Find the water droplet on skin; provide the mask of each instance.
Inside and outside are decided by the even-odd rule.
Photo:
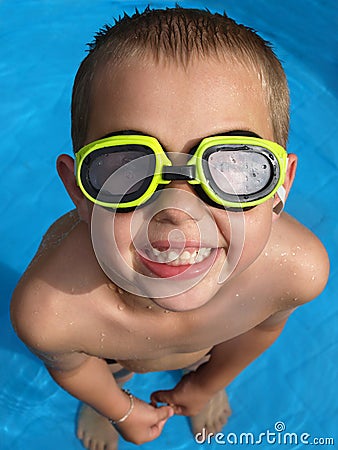
[[[292,274],[295,276],[298,274],[295,272]]]
[[[153,306],[149,305],[148,304],[147,309],[151,310],[153,308],[151,307]]]
[[[125,306],[122,304],[118,304],[118,308],[121,312],[122,311],[125,309]]]
[[[265,252],[264,255],[267,256],[268,256],[268,252]]]
[[[165,315],[166,314],[170,313],[170,311],[166,310],[164,310]]]
[[[236,297],[239,297],[239,295],[240,294],[236,293]]]
[[[147,340],[151,340],[151,337],[147,336],[149,337],[146,337]]]
[[[72,321],[68,323],[70,324],[68,325],[73,325],[74,323],[74,321]]]
[[[103,332],[101,332],[100,337],[100,348],[103,349],[103,344],[105,337],[105,333]]]
[[[317,278],[313,275],[311,278],[312,281],[313,279],[313,281]]]
[[[294,252],[291,253],[293,257],[294,256],[297,254]]]

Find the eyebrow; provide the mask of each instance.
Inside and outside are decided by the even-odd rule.
[[[255,133],[255,132],[247,130],[232,130],[230,131],[217,133],[210,136],[210,137],[215,136],[237,136],[254,137],[262,139],[262,137]]]
[[[139,131],[133,130],[119,130],[121,131],[111,132],[103,136],[98,139],[99,140],[114,136],[125,135],[141,135],[145,136],[146,134]]]
[[[262,137],[256,133],[252,131],[246,130],[229,130],[231,131],[222,132],[210,135],[207,137],[220,136],[237,136],[254,137],[262,139]],[[114,136],[121,135],[146,135],[146,134],[139,131],[133,130],[120,130],[122,131],[112,132],[107,134],[99,138],[99,140]]]

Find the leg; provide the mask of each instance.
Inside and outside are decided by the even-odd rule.
[[[231,414],[231,410],[225,390],[223,389],[218,392],[209,402],[200,413],[195,416],[190,417],[191,428],[194,435],[199,432],[200,432],[205,428],[207,432],[214,433],[219,433],[226,423]],[[199,361],[193,365],[185,369],[184,373],[197,370],[199,366],[205,363],[210,359],[210,355],[208,353]]]
[[[195,416],[190,417],[190,422],[193,434],[200,432],[205,428],[207,432],[214,433],[219,433],[227,422],[228,418],[231,414],[231,410],[225,390],[221,390],[213,397],[200,413]]]
[[[107,418],[101,415],[88,405],[82,404],[78,415],[77,428],[77,436],[82,442],[85,448],[92,450],[117,450],[118,434],[112,425],[108,422]],[[110,365],[112,373],[120,387],[134,375],[118,364],[117,363]]]

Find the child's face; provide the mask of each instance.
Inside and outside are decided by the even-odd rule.
[[[155,64],[151,59],[146,63],[128,61],[118,67],[110,66],[97,72],[92,88],[87,143],[91,142],[116,131],[134,130],[157,138],[168,152],[185,154],[204,137],[236,130],[252,131],[264,139],[274,140],[270,115],[260,79],[254,70],[250,71],[234,61],[222,62],[210,58],[194,62],[184,69],[173,64]],[[180,248],[183,234],[189,252],[200,245],[214,248],[209,266],[203,261],[200,265],[200,272],[208,272],[198,284],[186,292],[170,297],[155,298],[157,293],[148,293],[160,307],[180,311],[194,309],[208,302],[220,288],[219,280],[224,280],[224,266],[232,239],[236,237],[237,255],[233,264],[231,278],[252,264],[262,252],[269,238],[273,215],[272,208],[274,200],[270,200],[244,213],[227,211],[205,205],[185,181],[173,181],[165,190],[165,195],[157,201],[160,206],[148,218],[147,238],[154,247],[165,246],[168,241],[174,246],[177,238]],[[120,253],[129,266],[138,272],[154,278],[161,278],[167,282],[168,276],[179,273],[181,269],[173,269],[171,262],[150,266],[138,255],[130,231],[134,213],[111,214],[101,208],[102,220],[109,222],[110,216],[114,216],[115,237]]]

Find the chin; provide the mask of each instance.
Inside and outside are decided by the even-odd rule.
[[[150,297],[151,301],[161,308],[168,311],[179,312],[192,311],[201,308],[211,301],[220,288],[221,287],[213,277],[208,277],[208,280],[205,279],[187,291],[172,296],[154,297]]]
[[[184,294],[178,296],[167,298],[155,299],[153,298],[151,299],[153,303],[165,310],[175,312],[183,312],[195,310],[205,305],[210,299],[202,299],[204,300],[198,299],[191,299],[188,294]]]

